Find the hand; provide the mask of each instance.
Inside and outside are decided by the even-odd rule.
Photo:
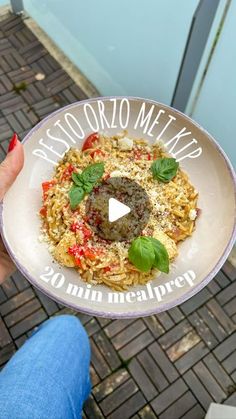
[[[5,194],[12,184],[21,170],[23,166],[24,162],[24,154],[23,147],[18,138],[16,134],[14,134],[9,144],[8,153],[4,161],[0,165],[0,201],[2,200]],[[0,239],[0,284],[11,274],[16,270],[15,266],[9,256],[5,248],[1,238]]]

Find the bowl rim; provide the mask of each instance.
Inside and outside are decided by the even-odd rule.
[[[213,268],[200,283],[196,285],[179,298],[167,303],[163,303],[161,307],[158,306],[154,308],[141,311],[131,311],[115,313],[111,311],[104,311],[91,308],[82,307],[78,304],[72,302],[68,302],[65,298],[61,297],[55,296],[53,292],[46,290],[39,282],[18,260],[10,246],[4,233],[3,213],[4,209],[4,197],[0,205],[0,230],[2,239],[9,255],[18,269],[27,279],[32,285],[58,303],[69,307],[77,312],[81,312],[93,316],[117,319],[136,318],[150,316],[170,309],[183,303],[203,289],[215,276],[219,271],[226,260],[233,246],[236,239],[236,214],[235,214],[233,227],[231,236],[222,254]],[[225,161],[227,169],[232,180],[234,188],[234,198],[236,203],[236,174],[228,157],[222,148],[208,131],[191,118],[182,112],[170,106],[151,99],[134,96],[117,96],[100,96],[74,102],[58,109],[44,118],[31,129],[21,142],[25,144],[38,129],[54,116],[64,110],[86,103],[94,102],[98,100],[123,99],[125,98],[132,101],[141,101],[163,107],[168,110],[174,112],[195,126],[206,135],[217,151]]]

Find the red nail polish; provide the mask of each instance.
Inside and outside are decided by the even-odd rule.
[[[18,139],[18,137],[16,133],[14,133],[13,137],[12,137],[8,147],[8,152],[12,151],[15,147],[17,143]]]

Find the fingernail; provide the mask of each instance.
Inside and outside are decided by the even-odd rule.
[[[14,133],[13,137],[12,137],[8,147],[8,152],[12,151],[15,147],[17,143],[18,139],[18,137],[16,133]]]

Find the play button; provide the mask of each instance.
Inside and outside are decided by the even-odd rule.
[[[129,207],[121,202],[113,198],[110,198],[109,201],[108,218],[110,222],[113,222],[121,218],[127,214],[131,211],[130,207]]]
[[[147,193],[138,183],[128,178],[122,177],[111,177],[93,189],[86,201],[86,220],[96,235],[108,241],[128,241],[140,235],[148,222],[151,209]]]

